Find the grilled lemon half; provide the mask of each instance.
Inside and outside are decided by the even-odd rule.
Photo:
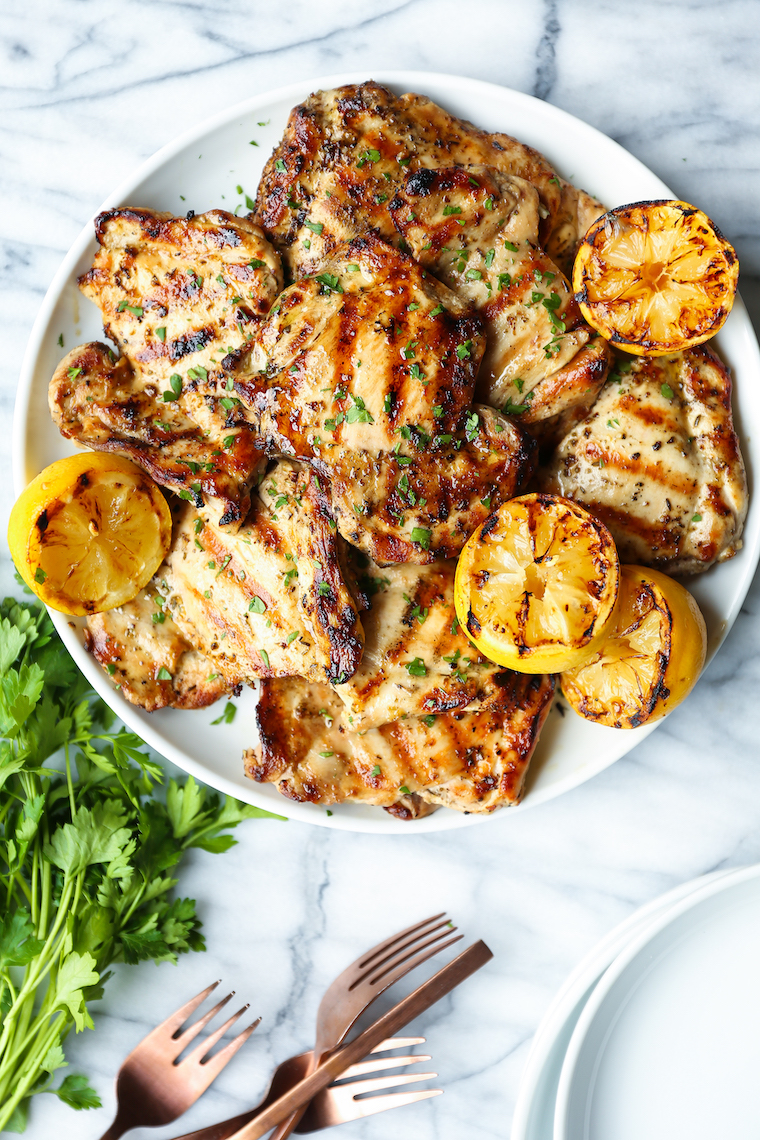
[[[581,242],[574,263],[572,287],[586,322],[622,350],[637,355],[667,355],[696,345],[712,337],[726,321],[736,292],[739,268],[736,253],[706,214],[683,201],[649,201],[619,207],[606,213],[593,224]]]
[[[86,452],[52,463],[26,487],[12,509],[8,533],[9,548],[17,569],[29,587],[49,606],[69,615],[83,615],[111,610],[134,598],[152,577],[168,551],[171,539],[171,515],[166,501],[156,484],[134,464],[120,457]]]
[[[455,603],[458,620],[480,652],[497,663],[523,673],[556,673],[575,666],[595,652],[611,623],[618,590],[619,560],[611,533],[587,511],[571,501],[549,494],[530,494],[506,502],[471,535],[460,554],[455,577]]]
[[[697,681],[704,663],[706,650],[705,622],[695,600],[683,586],[660,572],[626,564],[621,569],[619,598],[613,625],[603,643],[594,656],[579,666],[564,673],[561,679],[562,690],[568,702],[584,718],[615,728],[633,728],[661,718],[679,704],[689,693]]]

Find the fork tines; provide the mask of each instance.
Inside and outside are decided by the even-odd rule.
[[[387,984],[396,979],[388,976],[395,974],[401,977],[439,952],[459,941],[464,936],[449,937],[457,929],[443,913],[431,917],[403,931],[376,947],[372,954],[362,962],[360,967],[365,971],[350,986],[351,991],[364,981],[373,986],[382,980]]]

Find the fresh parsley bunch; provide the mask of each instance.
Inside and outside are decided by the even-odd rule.
[[[122,728],[112,731],[114,717],[74,665],[42,606],[7,599],[0,604],[0,1131],[24,1131],[31,1095],[49,1091],[74,1108],[99,1107],[100,1101],[84,1076],[69,1075],[53,1089],[54,1072],[67,1064],[62,1046],[70,1029],[94,1028],[87,1004],[101,997],[111,962],[176,961],[178,954],[205,948],[193,900],[172,897],[172,871],[191,846],[218,854],[236,843],[227,832],[242,820],[269,813],[208,793],[190,777],[182,784],[170,781],[164,798],[154,795],[162,771],[142,749],[140,738]]]

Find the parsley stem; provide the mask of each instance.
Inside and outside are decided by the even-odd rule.
[[[69,752],[69,745],[67,741],[64,745],[65,759],[65,764],[67,783],[71,812],[72,820],[76,817],[76,809],[73,786]]]

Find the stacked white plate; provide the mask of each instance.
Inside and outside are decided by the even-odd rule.
[[[728,872],[716,872],[679,887],[637,911],[596,946],[565,983],[539,1027],[530,1052],[514,1116],[512,1140],[698,1140],[760,1138],[760,865]]]

